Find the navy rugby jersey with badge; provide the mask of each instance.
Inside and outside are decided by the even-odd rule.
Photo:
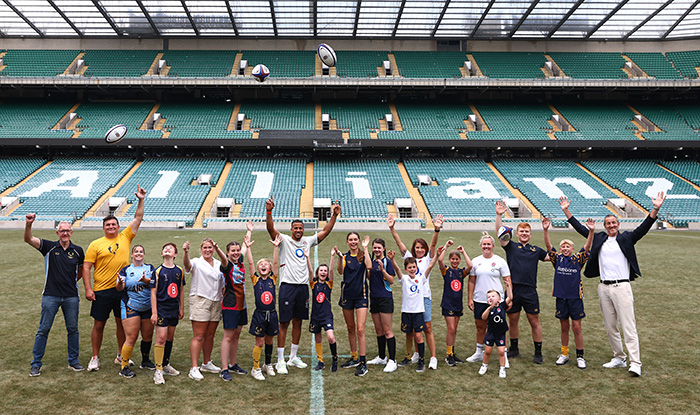
[[[125,285],[124,295],[126,298],[126,305],[135,310],[144,311],[151,308],[150,282],[149,284],[139,281],[143,277],[152,279],[156,270],[152,265],[148,264],[137,266],[131,264],[121,269],[118,276],[123,277]]]
[[[553,296],[557,298],[568,299],[577,299],[582,298],[582,291],[581,270],[589,258],[589,254],[582,249],[577,253],[573,253],[567,257],[557,252],[553,247],[549,253],[550,259],[555,269],[553,289]]]
[[[379,267],[379,261],[382,261],[385,271],[390,275],[395,276],[395,271],[391,262],[385,257],[380,260],[374,259],[372,263],[373,264],[369,274],[369,279],[370,297],[375,298],[392,298],[392,292],[391,285],[384,279],[384,275]]]
[[[505,302],[501,302],[499,305],[491,309],[489,313],[488,320],[488,332],[494,335],[499,335],[505,333],[508,329],[508,325],[506,319],[506,306]]]
[[[363,260],[361,263],[357,256],[353,256],[348,252],[343,257],[344,269],[343,278],[342,299],[366,299],[368,290],[365,275],[366,268]]]
[[[45,261],[45,283],[42,295],[62,297],[78,297],[77,278],[79,267],[83,266],[84,258],[84,253],[82,248],[72,243],[71,242],[66,250],[60,245],[60,241],[50,241],[41,239],[39,250],[44,257]]]
[[[323,320],[332,317],[331,302],[332,281],[321,282],[321,281],[312,282],[312,301],[311,318],[315,320]]]
[[[225,291],[222,302],[222,309],[231,310],[242,310],[246,307],[245,300],[245,291],[244,287],[245,281],[245,267],[242,262],[234,263],[228,261],[227,267],[221,266],[219,270],[223,273],[225,282]]]
[[[546,257],[547,251],[539,247],[530,244],[524,245],[520,242],[510,241],[507,245],[502,248],[506,251],[506,257],[507,263],[511,272],[511,280],[513,284],[519,284],[533,287],[537,287],[537,271],[538,261],[543,261]]]
[[[251,279],[254,287],[254,291],[256,310],[261,310],[266,311],[271,310],[275,310],[275,301],[276,291],[275,289],[277,277],[272,273],[265,279],[262,278],[255,272]]]
[[[154,278],[151,278],[150,287],[151,289],[155,288],[159,317],[170,318],[178,317],[179,309],[180,305],[179,300],[180,291],[186,284],[183,269],[176,265],[171,269],[162,265],[156,269]]]
[[[464,268],[455,269],[448,267],[441,271],[444,281],[443,297],[442,298],[441,307],[445,309],[460,312],[463,310],[463,288],[464,278],[469,275]]]

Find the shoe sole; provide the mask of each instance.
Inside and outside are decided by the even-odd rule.
[[[193,376],[188,374],[188,376],[191,380],[192,379],[196,381],[200,381],[204,379],[202,378],[197,378]]]
[[[68,368],[76,372],[80,372],[84,370],[84,368],[78,369],[75,368],[71,366],[68,366]]]
[[[220,377],[223,381],[227,381],[226,382],[234,380],[232,378],[228,379],[226,378]]]
[[[40,375],[40,373],[34,374],[30,373],[29,376],[32,377],[39,377]]]
[[[171,373],[163,372],[163,375],[172,376],[177,376],[181,373]]]
[[[164,379],[162,382],[154,380],[154,384],[158,385],[162,384],[166,384],[165,383]]]
[[[221,372],[219,371],[206,369],[202,369],[200,366],[200,372],[215,373],[217,374]]]
[[[369,371],[365,371],[360,373],[355,373],[355,376],[361,377],[367,374],[368,372]]]
[[[554,363],[558,366],[562,366],[565,365],[569,363],[568,359],[567,361],[566,361],[562,363],[556,362]]]
[[[120,372],[119,374],[120,376],[125,378],[130,379],[136,376],[132,374],[133,375],[125,375]]]
[[[97,371],[99,370],[99,366],[98,368],[91,368],[93,369],[88,368],[87,371],[92,372]]]
[[[149,367],[139,366],[139,369],[148,370],[154,370],[152,371],[156,370],[155,366],[151,367]]]

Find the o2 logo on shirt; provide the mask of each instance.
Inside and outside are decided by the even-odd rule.
[[[305,257],[304,250],[300,248],[297,248],[295,251],[295,255],[299,258],[303,258]]]
[[[167,291],[168,296],[172,298],[176,298],[178,295],[178,288],[177,284],[173,282],[174,283],[169,284]]]
[[[323,292],[319,292],[316,297],[317,304],[318,303],[323,303],[325,300],[325,294]]]
[[[496,314],[493,316],[493,320],[495,323],[499,323],[503,322],[503,321],[500,315]]]
[[[273,300],[273,296],[271,292],[266,291],[262,293],[260,297],[261,302],[265,305],[267,305],[271,304]]]
[[[418,291],[418,285],[412,285],[410,286],[410,290],[413,294],[414,293]]]
[[[462,283],[458,280],[453,280],[450,285],[453,291],[457,292],[461,290],[462,288]]]

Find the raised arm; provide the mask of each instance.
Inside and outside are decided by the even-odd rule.
[[[394,228],[395,223],[395,219],[393,215],[391,214],[390,214],[387,219],[387,223],[392,235],[397,245],[402,256],[404,255],[407,250],[407,248]]]
[[[335,256],[336,252],[339,252],[337,246],[335,246],[331,249],[330,254],[330,260],[328,268],[329,268],[328,273],[328,279],[329,281],[333,281],[334,269],[333,271]]]
[[[567,218],[567,219],[572,226],[578,233],[584,237],[588,237],[588,232],[589,234],[588,228],[583,225],[573,216],[569,210],[570,202],[566,196],[562,196],[559,200],[560,205],[563,212]]]
[[[551,224],[550,218],[544,217],[542,219],[543,236],[547,252],[551,251],[552,247],[552,246],[549,233],[549,228]]]
[[[512,284],[511,277],[512,276],[508,275],[503,277],[503,280],[506,286],[506,297],[505,301],[508,309],[512,306],[513,293],[512,292]]]
[[[587,222],[587,226],[589,230],[589,233],[586,241],[584,245],[584,250],[587,254],[590,250],[593,242],[595,227],[595,222],[592,218],[588,218]]]
[[[270,241],[274,246],[273,253],[272,269],[275,274],[275,275],[279,275],[279,245],[281,244],[282,240],[281,235],[280,237],[279,233],[275,239]]]
[[[341,214],[341,209],[340,205],[337,200],[332,207],[332,215],[330,219],[326,224],[322,230],[317,234],[317,238],[319,243],[326,238],[333,228],[335,224],[337,217]]]
[[[507,210],[507,206],[503,200],[500,200],[495,203],[496,216],[495,225],[495,229],[497,233],[502,226],[502,216]],[[511,241],[505,241],[498,239],[499,242],[502,247],[504,247]]]
[[[146,190],[137,185],[137,190],[134,195],[137,197],[138,201],[137,209],[135,213],[134,218],[129,225],[132,231],[135,235],[138,231],[144,216],[144,201],[146,194]]]
[[[443,224],[444,220],[443,215],[439,214],[433,222],[434,227],[434,231],[429,249],[429,254],[431,258],[436,256],[436,249],[438,241],[439,233]],[[429,276],[429,273],[425,274]]]
[[[251,241],[247,234],[245,238],[244,236],[244,244],[246,247],[246,257],[248,261],[250,271],[251,275],[255,273],[256,272],[254,259],[253,258],[252,251],[250,248],[254,241]]]
[[[246,227],[246,232],[245,236],[252,238],[253,225],[253,221],[249,220]],[[241,255],[244,256],[246,255],[246,251],[247,249],[244,244],[241,248]]]
[[[336,247],[335,249],[337,254],[339,258],[339,261],[337,265],[337,271],[340,276],[342,276],[344,272],[344,264],[343,255],[341,251]]]
[[[279,231],[275,229],[274,223],[272,217],[272,211],[275,207],[272,195],[270,197],[266,202],[266,227],[271,239],[273,240],[279,235]]]
[[[389,274],[386,270],[384,266],[383,261],[379,260],[378,261],[378,268],[383,275],[384,280],[388,282],[389,284],[393,284],[394,280],[394,275]]]
[[[395,253],[393,250],[389,250],[386,254],[388,259],[390,260],[395,271],[396,275],[400,281],[403,277],[403,274],[400,267],[399,266],[396,262],[395,259]]]
[[[469,273],[473,267],[472,261],[471,260],[465,249],[461,245],[457,247],[457,251],[461,253],[464,256],[465,260],[465,273]]]
[[[221,263],[221,267],[226,268],[228,264],[228,258],[226,254],[227,253],[224,253],[216,242],[213,242],[213,245],[216,252],[219,257]]]
[[[362,240],[362,244],[364,255],[364,263],[367,270],[371,270],[372,266],[373,266],[371,256],[369,252],[368,248],[370,241],[370,239],[369,235],[365,235],[363,242]]]
[[[649,212],[649,216],[654,219],[656,219],[659,211],[662,205],[666,198],[666,196],[663,192],[659,192],[656,198],[652,198],[652,201],[653,209]]]
[[[437,249],[436,255],[434,256],[433,257],[425,271],[423,275],[427,276],[431,274],[432,269],[437,262],[437,261],[440,256],[444,256],[445,250],[445,248],[446,247],[442,246]]]
[[[185,270],[185,271],[189,273],[192,269],[192,264],[190,258],[189,252],[190,248],[190,244],[187,240],[183,245],[183,263]]]
[[[30,213],[26,215],[25,222],[24,241],[36,249],[40,249],[41,241],[39,238],[32,236],[32,225],[36,218],[36,213]]]
[[[444,246],[444,248],[442,252],[438,257],[438,264],[439,268],[441,271],[446,269],[446,267],[444,263],[444,259],[445,253],[454,243],[454,241],[450,240],[448,240]]]

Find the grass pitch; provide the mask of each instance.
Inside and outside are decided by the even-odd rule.
[[[699,293],[695,280],[700,242],[700,232],[652,231],[636,245],[643,276],[633,283],[637,323],[643,363],[643,377],[632,379],[624,369],[604,369],[600,366],[612,357],[597,300],[596,280],[584,279],[586,317],[583,322],[587,371],[578,370],[573,362],[559,368],[553,363],[559,353],[560,331],[551,294],[553,271],[549,263],[540,264],[538,281],[542,313],[544,366],[531,363],[533,348],[529,326],[522,315],[520,326],[521,359],[512,359],[507,379],[497,379],[496,355],[486,376],[477,375],[479,364],[464,364],[450,369],[444,362],[446,329],[439,307],[443,283],[438,273],[432,273],[433,323],[437,346],[438,370],[418,374],[411,366],[387,375],[372,365],[366,377],[355,378],[351,370],[341,369],[332,375],[327,369],[323,374],[323,403],[327,413],[526,413],[589,414],[695,413],[700,389],[697,382],[700,364],[695,348],[699,340],[690,312]],[[177,327],[171,363],[183,373],[178,377],[166,377],[166,385],[154,386],[151,372],[135,368],[136,377],[128,380],[118,376],[118,366],[112,363],[117,351],[113,320],[107,323],[101,354],[102,364],[100,371],[75,373],[67,369],[65,327],[61,313],[57,315],[49,339],[40,378],[28,377],[32,346],[39,322],[43,272],[42,255],[22,241],[22,231],[0,231],[0,248],[3,253],[0,295],[0,387],[3,396],[2,413],[24,414],[53,412],[78,414],[139,412],[156,414],[201,413],[309,413],[310,403],[318,404],[317,391],[311,392],[311,370],[290,368],[290,374],[259,382],[248,376],[234,376],[234,382],[224,382],[213,374],[204,374],[205,379],[198,383],[187,378],[192,330],[186,316]],[[231,240],[242,240],[243,232],[201,231],[141,231],[133,242],[146,246],[146,263],[160,264],[160,247],[169,240],[181,246],[188,238],[195,247],[204,236],[213,238],[222,245]],[[460,322],[455,351],[464,359],[473,352],[475,340],[474,321],[467,311]],[[92,321],[80,282],[81,304],[80,312],[81,364],[88,366]],[[440,242],[452,238],[473,257],[479,255],[477,232],[441,232]],[[333,294],[336,335],[340,355],[349,355],[348,340],[336,289]],[[335,231],[319,247],[319,262],[327,262],[332,245],[345,250],[345,232]],[[252,365],[253,338],[245,329],[241,337],[238,362],[248,370]],[[253,257],[272,256],[267,233],[261,228],[254,231]],[[402,357],[405,337],[399,332],[400,289],[395,289],[394,328],[397,340],[397,356]],[[306,323],[302,327],[301,353],[311,366],[312,338]],[[101,231],[75,231],[72,241],[86,249],[90,241],[102,235]],[[370,317],[366,326],[368,359],[376,357],[376,339]],[[552,242],[571,237],[580,247],[584,239],[572,232],[554,232]],[[400,233],[406,244],[419,236],[429,240],[431,231]],[[381,230],[369,235],[386,239],[388,249],[397,249],[389,233]],[[218,328],[213,357],[218,366],[222,327]],[[55,232],[35,231],[35,236],[56,240]],[[541,232],[534,232],[533,243],[543,246]],[[331,355],[324,337],[324,357]],[[248,289],[248,307],[253,307],[251,293]],[[175,262],[182,264],[182,251]]]

